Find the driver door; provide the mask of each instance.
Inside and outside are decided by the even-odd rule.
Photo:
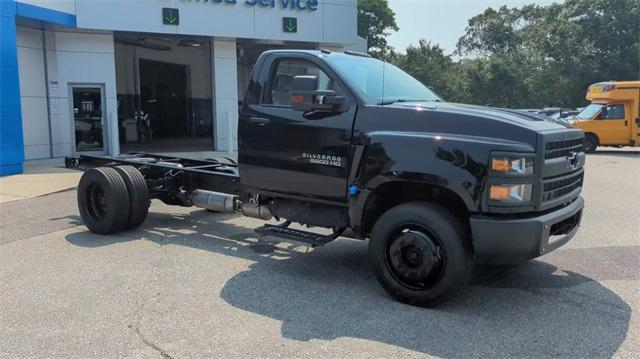
[[[599,129],[598,133],[601,144],[628,144],[630,139],[629,136],[630,126],[629,121],[626,117],[625,104],[613,104],[603,107],[599,117]]]
[[[302,54],[274,56],[267,60],[262,71],[266,75],[259,103],[249,104],[243,107],[239,118],[240,142],[239,163],[243,184],[260,190],[341,202],[346,201],[346,194],[352,129],[355,113],[355,103],[337,77],[325,64],[313,57]],[[318,90],[334,90],[339,95],[348,98],[344,111],[318,114],[306,113],[294,110],[291,105],[293,86],[293,77],[302,75],[311,75],[318,76]]]

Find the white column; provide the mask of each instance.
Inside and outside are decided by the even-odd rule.
[[[74,150],[68,145],[72,142],[69,138],[71,132],[67,126],[63,126],[61,122],[61,111],[68,109],[62,107],[61,102],[60,80],[58,73],[58,65],[56,49],[56,37],[54,32],[47,30],[45,33],[45,40],[47,49],[46,54],[46,66],[48,81],[47,85],[49,92],[49,112],[51,129],[51,157],[58,157],[71,154]]]
[[[232,142],[233,149],[237,151],[238,96],[237,79],[237,61],[236,44],[235,40],[224,40],[212,39],[213,79],[215,138],[216,151],[225,151],[229,149],[229,140],[233,141]],[[229,134],[232,134],[233,138],[229,139]],[[227,127],[230,123],[232,128]]]

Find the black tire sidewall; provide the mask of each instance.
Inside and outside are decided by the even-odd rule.
[[[596,150],[598,143],[597,138],[592,134],[587,134],[585,135],[584,144],[584,151],[587,153],[594,153]],[[590,147],[588,145],[589,143]]]
[[[78,207],[83,221],[91,232],[99,234],[109,234],[124,229],[126,224],[129,212],[129,197],[125,182],[113,168],[94,168],[87,171],[82,175],[78,186],[77,193]],[[107,207],[105,210],[104,218],[100,219],[94,218],[87,209],[87,203],[88,189],[94,184],[99,185],[107,199]]]
[[[369,254],[377,278],[388,293],[401,302],[422,306],[433,306],[441,303],[455,294],[468,283],[473,266],[472,257],[468,236],[464,234],[463,226],[458,219],[445,208],[434,204],[422,202],[411,202],[394,207],[383,214],[377,221],[372,231],[369,246]],[[404,285],[395,278],[388,267],[386,261],[387,242],[392,234],[398,227],[409,224],[419,225],[426,228],[436,236],[445,253],[446,260],[444,271],[440,279],[429,288],[424,290],[415,290]]]
[[[129,197],[129,213],[125,229],[131,229],[136,228],[144,222],[147,216],[150,204],[150,197],[148,188],[144,177],[140,171],[132,166],[125,165],[113,167],[123,179],[127,189]]]

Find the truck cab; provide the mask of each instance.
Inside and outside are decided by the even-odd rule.
[[[455,238],[457,255],[474,257],[476,262],[495,264],[514,264],[542,255],[565,243],[575,234],[580,222],[583,202],[579,195],[582,187],[584,156],[582,151],[583,133],[564,122],[512,110],[448,103],[422,84],[395,66],[361,54],[324,51],[301,51],[281,50],[263,53],[256,65],[239,117],[239,166],[241,183],[278,218],[284,218],[310,226],[345,228],[356,238],[369,239],[373,258],[382,263],[378,275],[379,280],[397,298],[418,303],[430,303],[444,296],[448,289],[438,288],[423,296],[419,294],[431,276],[436,276],[445,252],[444,236]],[[420,215],[443,226],[439,235],[413,216]],[[451,275],[459,280],[468,273],[468,261],[460,259],[458,271]],[[390,257],[389,251],[401,253],[400,258]],[[455,223],[455,229],[442,222]],[[412,262],[412,256],[423,260]]]
[[[614,146],[618,147],[627,146],[640,146],[640,81],[611,81],[593,84],[588,89],[586,97],[591,103],[570,121],[574,127],[582,129],[585,133],[585,152],[594,152],[597,146]]]

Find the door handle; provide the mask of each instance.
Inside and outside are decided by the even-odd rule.
[[[624,125],[625,127],[628,126],[628,122],[629,121],[625,120]]]
[[[249,120],[250,123],[253,123],[259,126],[263,126],[271,121],[269,120],[271,119],[260,117],[250,117]]]

